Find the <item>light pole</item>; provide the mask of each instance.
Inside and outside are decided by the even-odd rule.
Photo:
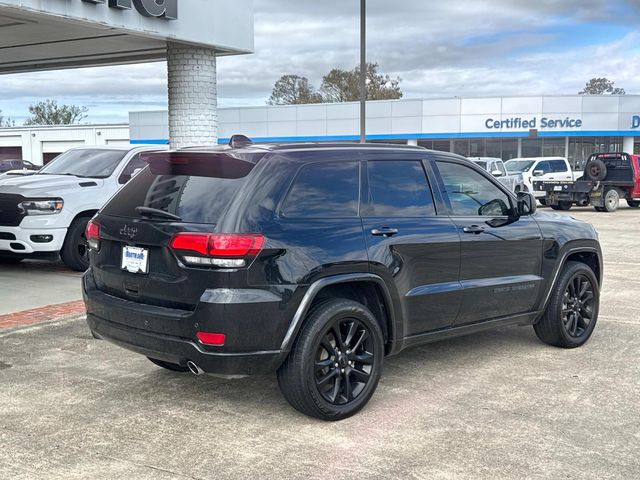
[[[366,80],[367,76],[366,53],[366,0],[360,0],[360,143],[366,143],[366,109],[367,91]]]

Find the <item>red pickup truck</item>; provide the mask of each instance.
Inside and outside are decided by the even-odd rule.
[[[557,210],[569,210],[574,203],[580,206],[592,205],[599,212],[614,212],[618,207],[621,199],[625,199],[628,205],[633,208],[640,208],[640,156],[623,153],[598,153],[590,156],[585,166],[584,174],[574,182],[534,182],[534,190],[546,191],[546,204]]]

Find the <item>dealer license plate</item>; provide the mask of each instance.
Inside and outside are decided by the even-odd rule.
[[[562,186],[560,185],[556,185],[558,186],[554,186],[554,191],[562,191]]]
[[[149,249],[129,246],[123,246],[121,268],[131,273],[140,273],[144,274],[148,273],[149,255]]]

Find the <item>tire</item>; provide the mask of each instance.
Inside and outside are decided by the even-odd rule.
[[[551,294],[548,306],[542,318],[534,326],[535,333],[541,341],[549,345],[565,348],[576,348],[587,342],[593,332],[597,321],[599,306],[599,289],[598,282],[592,270],[585,264],[578,262],[567,262],[562,271]]]
[[[562,201],[555,205],[550,206],[553,210],[566,211],[570,210],[572,207],[572,202],[566,201]]]
[[[17,264],[23,261],[25,259],[18,257],[6,257],[0,256],[0,264],[7,264],[5,265]]]
[[[614,189],[608,189],[604,194],[604,207],[603,207],[606,212],[614,212],[618,209],[619,205],[620,199],[619,193]]]
[[[539,199],[538,198],[538,202],[543,206],[547,206],[547,202],[546,199],[541,199],[543,198]]]
[[[185,373],[189,372],[189,367],[183,366],[176,364],[167,362],[149,357],[147,357],[151,362],[158,366],[171,371],[176,372]]]
[[[588,163],[585,168],[585,176],[589,179],[595,181],[600,181],[604,180],[607,176],[607,169],[606,164],[602,161],[597,159]]]
[[[382,371],[384,351],[383,333],[375,317],[366,307],[354,301],[343,299],[327,299],[316,304],[309,313],[287,359],[277,372],[278,383],[285,398],[295,409],[307,415],[327,421],[336,421],[352,416],[365,406],[375,391]]]
[[[60,254],[63,261],[67,266],[73,270],[82,272],[86,271],[89,266],[88,246],[86,241],[85,232],[88,223],[90,219],[89,217],[79,217],[74,220],[69,228]]]
[[[603,208],[605,207],[594,207],[594,209],[598,212],[605,212],[607,211]]]
[[[638,200],[631,200],[627,199],[627,203],[630,208],[639,208],[640,206],[640,201]]]

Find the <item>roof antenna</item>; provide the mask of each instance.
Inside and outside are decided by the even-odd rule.
[[[236,134],[231,137],[228,145],[232,148],[238,148],[253,144],[253,141],[248,137],[244,135]]]

